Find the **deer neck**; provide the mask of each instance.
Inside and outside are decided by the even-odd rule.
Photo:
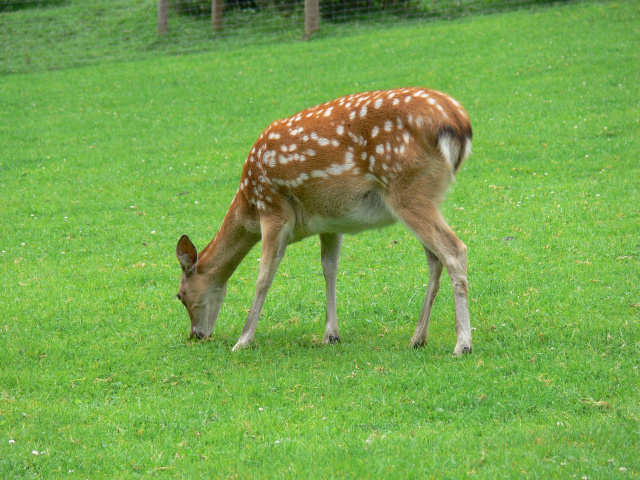
[[[240,195],[236,195],[229,210],[226,215],[218,232],[214,238],[202,251],[198,256],[197,269],[198,273],[205,275],[211,284],[221,287],[225,284],[248,253],[260,239],[260,232],[251,227],[258,220],[252,220],[253,215],[247,210],[252,210],[246,203]]]

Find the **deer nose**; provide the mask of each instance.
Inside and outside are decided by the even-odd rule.
[[[190,339],[194,339],[194,337],[199,340],[205,338],[205,335],[198,331],[196,327],[194,325],[191,330]]]

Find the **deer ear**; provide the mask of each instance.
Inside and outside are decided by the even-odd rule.
[[[176,254],[183,271],[187,272],[192,269],[195,265],[198,259],[198,254],[197,250],[187,235],[183,235],[178,242],[176,249]]]

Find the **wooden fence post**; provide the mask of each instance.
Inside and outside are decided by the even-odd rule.
[[[158,19],[157,28],[160,35],[166,34],[168,31],[169,2],[169,0],[158,0]]]
[[[211,27],[213,32],[217,32],[222,30],[223,26],[223,16],[224,10],[225,0],[212,0],[212,8]]]
[[[305,33],[303,37],[305,39],[309,39],[311,35],[319,29],[319,0],[305,0]]]

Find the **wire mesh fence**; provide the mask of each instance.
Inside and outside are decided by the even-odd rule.
[[[57,69],[90,64],[143,58],[156,54],[178,54],[231,47],[245,43],[259,43],[307,39],[313,34],[321,36],[341,34],[372,25],[394,25],[540,5],[568,2],[572,0],[0,0],[0,74]]]

